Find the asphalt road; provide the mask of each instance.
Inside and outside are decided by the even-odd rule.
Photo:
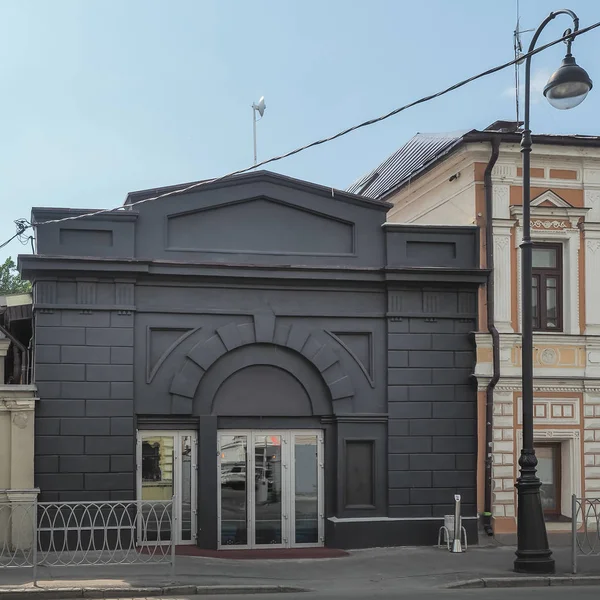
[[[512,588],[456,590],[434,589],[420,591],[399,589],[395,590],[381,590],[373,589],[367,600],[396,600],[400,599],[413,600],[505,600],[509,598],[513,600],[561,600],[569,596],[576,596],[578,600],[597,600],[600,595],[600,587],[559,586],[555,587],[527,588]],[[364,590],[352,591],[346,590],[339,592],[335,591],[275,594],[229,595],[193,596],[174,598],[162,598],[162,600],[240,600],[244,597],[248,600],[310,600],[314,599],[335,600],[366,600]]]

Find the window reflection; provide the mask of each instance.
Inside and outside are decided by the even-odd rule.
[[[294,448],[295,456],[295,495],[294,499],[295,519],[295,543],[318,543],[318,525],[319,521],[318,508],[318,448],[316,435],[296,435]]]
[[[247,492],[246,488],[247,470],[247,435],[222,435],[220,449],[221,457],[221,545],[248,545],[247,524]]]

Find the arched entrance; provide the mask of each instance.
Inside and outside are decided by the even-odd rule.
[[[274,316],[260,315],[250,323],[228,324],[209,334],[191,350],[171,385],[172,413],[191,413],[199,418],[198,501],[198,545],[207,548],[253,548],[319,546],[324,544],[324,523],[328,502],[334,495],[336,460],[334,415],[337,407],[352,400],[353,388],[326,336],[300,326],[276,323]]]
[[[199,386],[196,400],[198,412],[208,411],[218,417],[217,511],[217,547],[222,549],[247,548],[321,546],[324,540],[324,487],[323,432],[320,416],[331,415],[332,410],[329,392],[319,373],[309,361],[295,351],[270,344],[256,344],[235,349],[220,358],[206,374]]]

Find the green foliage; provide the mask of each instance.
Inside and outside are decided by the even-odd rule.
[[[22,280],[16,268],[16,264],[10,256],[0,267],[0,295],[26,293],[31,291],[31,285],[29,281]]]

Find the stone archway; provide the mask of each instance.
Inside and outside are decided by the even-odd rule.
[[[200,383],[209,369],[216,361],[227,353],[240,347],[255,344],[268,344],[283,347],[301,355],[317,369],[330,393],[334,412],[339,401],[354,397],[354,389],[351,381],[344,370],[338,356],[328,344],[323,344],[308,327],[301,324],[286,325],[276,322],[275,316],[271,314],[254,315],[253,322],[239,324],[232,322],[216,329],[213,335],[195,345],[187,354],[181,369],[174,377],[169,390],[172,397],[172,414],[191,414],[193,410],[193,401]]]

